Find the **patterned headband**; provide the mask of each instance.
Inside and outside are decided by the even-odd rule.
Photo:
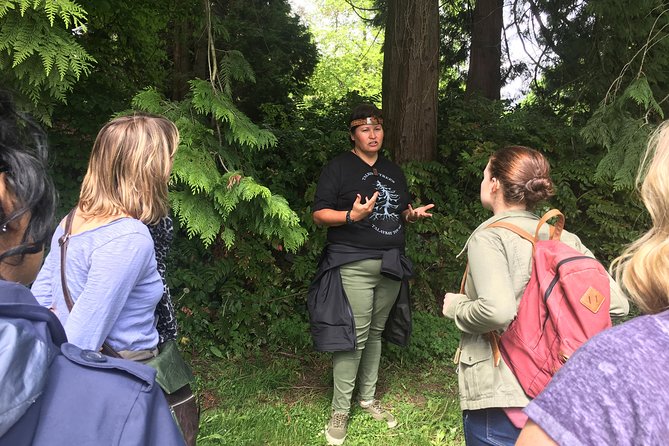
[[[362,125],[370,125],[383,124],[383,119],[379,117],[375,117],[374,116],[370,117],[353,120],[348,127],[351,128]]]

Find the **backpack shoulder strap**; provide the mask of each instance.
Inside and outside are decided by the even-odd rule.
[[[486,228],[496,227],[500,227],[505,228],[513,232],[532,243],[533,249],[535,244],[536,239],[528,232],[517,226],[507,222],[501,221],[497,221],[487,226]],[[460,293],[464,294],[466,278],[469,270],[469,264],[467,263],[461,282],[460,289]]]
[[[77,207],[75,206],[68,214],[65,220],[64,231],[63,235],[58,240],[60,246],[61,276],[61,282],[64,299],[68,308],[70,313],[75,305],[68,288],[66,278],[66,270],[67,248],[71,234],[73,218],[75,217]],[[121,358],[121,356],[104,340],[101,351],[105,355],[117,358]]]
[[[536,236],[533,237],[530,233],[517,226],[507,222],[501,221],[497,221],[487,226],[487,228],[495,227],[499,227],[507,229],[515,233],[521,237],[533,244],[533,248],[538,237]],[[537,233],[538,235],[538,228]]]
[[[467,262],[463,276],[461,280],[460,289],[460,294],[465,294],[465,285],[467,276],[469,269],[469,263]]]
[[[66,257],[68,244],[71,233],[72,223],[76,210],[76,206],[67,214],[64,225],[64,234],[59,238],[61,267],[60,274],[61,272],[61,282],[64,299],[70,312],[74,305],[74,303],[69,292],[66,280]]]
[[[558,209],[552,209],[544,214],[537,226],[534,237],[530,233],[515,225],[504,221],[496,221],[485,228],[498,227],[504,228],[513,232],[531,243],[534,249],[536,241],[539,240],[539,236],[540,228],[551,218],[557,216],[558,220],[554,226],[549,226],[551,240],[560,239],[561,234],[564,224],[564,216]],[[461,282],[460,289],[460,293],[464,295],[465,283],[469,268],[469,264],[467,263]]]
[[[551,227],[550,234],[550,240],[560,240],[561,234],[564,227],[565,222],[565,218],[563,214],[557,209],[551,209],[543,215],[538,224],[535,233],[535,240],[539,240],[539,233],[542,226],[547,223],[548,220],[554,217],[559,217],[555,224]]]

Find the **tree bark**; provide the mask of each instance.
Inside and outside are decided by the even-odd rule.
[[[194,2],[186,3],[179,0],[172,0],[171,9],[174,18],[170,25],[171,39],[171,52],[173,68],[170,83],[170,99],[180,101],[190,92],[189,80],[196,78],[209,79],[208,56],[207,25],[205,9],[207,0],[202,0],[199,4]],[[201,30],[196,33],[192,30]]]
[[[173,71],[171,81],[171,90],[170,99],[180,101],[185,97],[189,90],[188,81],[192,72],[192,65],[190,56],[188,36],[191,28],[187,18],[181,17],[173,27],[173,36],[172,53]]]
[[[469,68],[466,85],[466,91],[467,95],[479,94],[489,99],[500,99],[501,79],[501,36],[503,24],[503,0],[477,0],[474,10]]]
[[[389,0],[385,35],[382,92],[385,138],[384,145],[389,148],[396,162],[401,164],[410,161],[427,161],[436,159],[437,151],[437,103],[439,48],[439,0]]]

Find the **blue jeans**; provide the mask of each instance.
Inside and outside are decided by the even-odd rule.
[[[463,411],[463,419],[465,439],[467,446],[513,446],[521,431],[513,425],[503,410],[499,408],[488,408],[490,409],[472,410],[467,410]]]

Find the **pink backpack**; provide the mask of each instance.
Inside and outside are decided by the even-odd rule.
[[[514,225],[501,221],[494,223],[488,227],[504,227],[533,243],[533,256],[531,276],[520,302],[516,317],[499,339],[499,350],[505,362],[514,373],[527,395],[533,398],[539,394],[557,371],[581,344],[597,333],[611,326],[610,310],[610,285],[608,273],[596,259],[586,256],[559,240],[566,219],[560,211],[553,209],[545,214],[538,223],[534,236]],[[552,217],[559,217],[549,240],[539,240],[539,230]]]

